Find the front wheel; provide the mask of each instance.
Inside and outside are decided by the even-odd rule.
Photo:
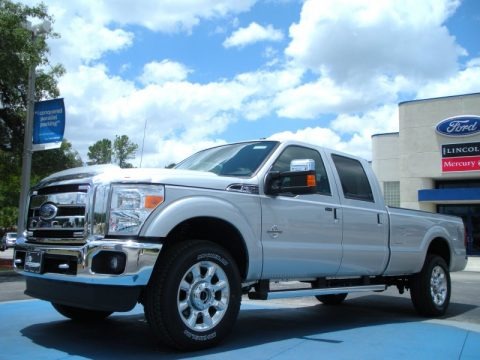
[[[73,320],[82,322],[97,321],[102,320],[106,318],[112,314],[112,312],[106,311],[93,310],[75,307],[65,305],[56,303],[52,303],[52,306],[62,315]]]
[[[420,273],[414,275],[410,281],[410,289],[412,302],[416,310],[420,315],[427,316],[442,316],[446,311],[450,302],[451,286],[450,276],[448,267],[444,259],[436,255],[428,255],[424,265]]]
[[[176,246],[168,251],[155,269],[147,289],[145,300],[145,314],[148,322],[158,340],[178,349],[183,350],[197,350],[214,346],[224,338],[231,330],[238,315],[241,299],[241,285],[239,273],[235,263],[227,251],[215,244],[207,241],[187,241]]]

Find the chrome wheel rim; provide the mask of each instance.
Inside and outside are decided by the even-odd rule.
[[[183,276],[178,289],[177,296],[177,308],[180,316],[183,322],[189,329],[200,332],[211,330],[220,322],[228,309],[230,289],[228,279],[223,269],[216,263],[209,261],[202,261],[192,266]]]
[[[437,265],[433,268],[431,277],[430,282],[430,291],[432,299],[435,305],[441,306],[445,303],[448,293],[448,287],[446,274],[443,268]]]

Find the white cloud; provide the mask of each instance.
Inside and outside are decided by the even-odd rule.
[[[277,42],[282,40],[284,36],[281,30],[275,29],[272,25],[262,26],[254,22],[252,22],[249,26],[245,28],[241,28],[237,30],[229,37],[222,43],[225,48],[236,47],[244,47],[244,46],[263,41],[270,41]]]
[[[253,6],[256,0],[241,0],[237,1],[223,0],[214,1],[202,0],[157,1],[153,0],[145,0],[138,6],[132,6],[132,2],[127,0],[107,1],[79,1],[49,0],[48,5],[49,12],[55,15],[54,31],[60,31],[62,38],[50,41],[53,62],[60,62],[69,70],[83,64],[99,59],[107,52],[120,50],[132,45],[134,34],[130,31],[121,28],[127,25],[137,25],[153,31],[168,33],[184,32],[188,33],[203,20],[210,20],[224,18],[247,11]],[[22,2],[31,5],[38,5],[38,0],[22,0]]]
[[[176,139],[161,139],[157,141],[151,151],[141,156],[141,150],[140,148],[135,161],[135,166],[150,167],[164,167],[173,163],[177,163],[198,151],[208,148],[225,144],[225,141],[221,140],[200,140],[192,143],[182,138]]]
[[[276,95],[275,103],[278,109],[277,114],[282,117],[312,119],[317,117],[323,113],[330,113],[339,111],[344,106],[346,101],[352,102],[361,95],[355,93],[350,89],[337,86],[331,79],[326,78],[322,78],[314,82],[302,84],[297,87],[288,88]]]
[[[407,88],[407,81],[401,77],[393,79],[380,76],[372,80],[373,84],[369,83],[361,86],[354,87],[336,83],[329,77],[321,77],[315,81],[298,85],[292,84],[292,86],[277,93],[275,99],[274,103],[278,115],[282,117],[291,118],[314,119],[326,114],[339,113],[359,113],[364,112],[383,103],[391,103],[396,101],[398,92],[400,88]]]
[[[331,122],[331,128],[341,134],[347,134],[358,133],[370,136],[376,133],[397,132],[399,124],[398,105],[396,104],[387,104],[371,110],[361,115],[343,114],[338,115],[336,119]]]
[[[109,75],[105,65],[97,65],[93,67],[83,66],[76,72],[67,73],[59,82],[61,93],[66,98],[67,127],[65,135],[67,139],[75,138],[74,146],[86,162],[88,146],[105,137],[111,139],[116,135],[127,134],[134,143],[142,144],[144,129],[146,123],[146,151],[156,151],[156,148],[148,145],[174,138],[182,138],[185,145],[204,141],[224,131],[229,124],[237,120],[236,114],[242,113],[242,105],[257,89],[246,86],[247,81],[226,81],[197,84],[184,81],[173,81],[148,85],[143,88],[137,88],[133,82]]]
[[[295,131],[289,131],[273,134],[270,138],[278,140],[287,140],[292,139],[356,155],[368,160],[371,159],[371,136],[374,134],[398,131],[398,107],[395,103],[389,105],[385,105],[361,115],[340,114],[331,122],[328,128],[322,127],[309,127]]]
[[[193,71],[189,69],[185,65],[172,61],[168,60],[163,60],[160,62],[151,62],[145,65],[143,73],[139,79],[142,83],[146,85],[151,84],[159,84],[170,81],[181,81],[186,80],[188,74]]]
[[[118,51],[129,47],[133,44],[134,37],[133,33],[120,29],[111,29],[100,23],[95,23],[84,18],[74,16],[71,18],[61,18],[54,26],[55,30],[61,28],[62,38],[50,41],[52,57],[52,61],[62,63],[68,70],[73,69],[83,64],[87,64],[99,59],[106,53]]]
[[[468,62],[466,68],[450,77],[429,83],[418,90],[417,97],[418,99],[446,96],[456,95],[480,92],[480,58],[476,58]]]
[[[142,6],[133,6],[125,0],[115,2],[50,0],[48,5],[57,18],[53,28],[62,34],[62,39],[50,41],[52,60],[66,65],[67,73],[59,82],[61,94],[66,99],[67,117],[66,139],[75,139],[74,146],[86,162],[88,146],[101,139],[126,134],[141,147],[145,128],[145,140],[142,166],[162,166],[175,162],[202,148],[223,143],[222,135],[231,124],[242,121],[274,121],[275,116],[291,119],[312,119],[312,127],[271,135],[275,138],[295,138],[370,158],[371,134],[398,130],[397,102],[401,95],[407,93],[420,97],[440,96],[480,91],[480,59],[471,62],[459,72],[458,60],[465,52],[443,24],[459,5],[457,0],[412,0],[398,1],[340,0],[304,1],[299,22],[290,27],[290,43],[284,51],[288,58],[287,64],[279,57],[275,48],[267,46],[262,55],[267,63],[263,67],[221,79],[202,74],[203,83],[192,82],[190,74],[198,69],[188,67],[172,58],[168,59],[157,58],[139,66],[134,59],[123,59],[127,64],[118,68],[130,74],[136,71],[138,82],[113,75],[104,63],[106,52],[119,52],[134,45],[145,29],[166,33],[181,32],[187,37],[201,21],[222,19],[211,29],[237,28],[239,20],[235,15],[250,10],[255,0],[228,1],[186,0],[163,2],[151,0],[142,2]],[[223,43],[224,48],[245,46],[260,41],[280,41],[285,37],[281,30],[253,22],[248,27],[236,29]],[[335,119],[330,123],[322,125],[326,114]],[[210,33],[210,40],[221,38]],[[140,162],[140,148],[136,163]]]
[[[447,86],[469,90],[474,89],[477,82],[472,79],[461,84],[458,74],[458,59],[467,53],[457,43],[444,24],[460,4],[459,0],[391,1],[345,0],[327,0],[321,1],[307,0],[303,5],[299,22],[290,27],[291,42],[284,51],[292,65],[311,71],[309,81],[280,91],[275,98],[276,111],[279,116],[290,118],[315,119],[323,115],[335,113],[354,114],[363,113],[382,105],[398,102],[404,93],[414,97],[417,91],[448,94]],[[475,75],[474,67],[470,66],[463,77]],[[440,90],[446,79],[452,80]]]
[[[272,100],[277,92],[300,83],[302,73],[294,69],[285,69],[274,72],[262,71],[240,74],[231,80],[215,81],[204,84],[190,82],[185,78],[188,70],[181,64],[168,61],[147,65],[143,77],[152,72],[156,80],[140,88],[134,82],[110,75],[105,65],[82,66],[75,72],[69,72],[60,81],[59,85],[62,95],[66,99],[67,127],[65,138],[70,139],[75,138],[74,146],[86,162],[88,147],[101,138],[113,139],[115,135],[128,135],[131,140],[141,146],[146,125],[144,157],[150,159],[146,164],[157,158],[162,167],[162,161],[178,161],[180,156],[176,156],[171,160],[165,159],[165,153],[159,155],[157,144],[178,141],[188,148],[198,143],[208,143],[211,138],[218,136],[227,129],[229,125],[242,119],[257,120],[271,113],[275,105]],[[169,81],[161,81],[165,69],[171,67],[175,70]]]
[[[287,131],[275,134],[269,137],[269,139],[284,141],[285,140],[295,140],[327,148],[333,149],[351,154],[367,159],[367,160],[371,158],[371,141],[369,137],[362,137],[355,133],[349,140],[343,140],[339,135],[329,128],[315,127],[308,127],[295,131]]]
[[[340,137],[334,132],[330,129],[317,127],[313,128],[308,126],[307,128],[298,130],[294,132],[292,131],[286,131],[274,134],[269,137],[269,139],[277,140],[281,141],[290,140],[295,140],[329,148],[333,148],[338,149],[341,145],[342,142]]]
[[[412,0],[401,1],[339,0],[327,0],[321,1],[307,0],[303,6],[299,23],[290,26],[290,36],[292,40],[285,52],[296,63],[331,78],[336,82],[350,84],[361,84],[380,75],[394,77],[399,75],[414,79],[434,79],[452,75],[457,69],[457,57],[465,54],[465,50],[458,46],[443,24],[461,3],[457,0],[426,0],[422,1]]]
[[[143,0],[139,6],[132,6],[132,2],[128,0],[118,0],[113,3],[109,2],[102,2],[98,10],[103,12],[106,18],[121,24],[137,24],[154,31],[171,32],[185,31],[190,32],[202,20],[208,20],[225,17],[229,15],[233,15],[247,11],[252,7],[256,0],[239,0],[235,1],[225,0],[209,1],[211,0],[185,0],[167,1]]]

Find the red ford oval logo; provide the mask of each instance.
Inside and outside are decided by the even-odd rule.
[[[442,135],[454,137],[461,136],[470,136],[475,134],[480,133],[480,116],[472,115],[462,115],[448,118],[440,122],[436,127],[436,132]]]
[[[51,220],[56,217],[58,210],[57,206],[55,204],[51,203],[44,203],[40,208],[39,213],[39,217],[43,220]]]

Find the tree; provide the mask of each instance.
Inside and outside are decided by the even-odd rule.
[[[122,168],[131,168],[134,166],[126,161],[135,158],[135,155],[138,148],[138,145],[130,141],[127,135],[122,135],[120,136],[116,135],[113,145],[111,141],[105,138],[96,142],[96,143],[89,147],[88,155],[89,159],[88,164],[90,165],[107,164],[112,163],[112,158]]]
[[[44,151],[34,152],[32,158],[32,171],[33,183],[37,182],[43,178],[55,172],[75,167],[79,167],[83,165],[82,160],[78,152],[73,149],[71,143],[64,139],[59,149],[56,149]]]
[[[51,31],[33,41],[31,32],[23,27],[26,21],[31,20],[36,22],[47,21],[53,22],[53,18],[47,13],[46,6],[42,4],[32,7],[13,3],[8,0],[0,0],[0,69],[3,69],[0,73],[0,150],[21,155],[23,147],[23,131],[27,100],[28,70],[32,64],[37,64],[35,96],[36,100],[58,97],[57,78],[64,74],[64,68],[60,65],[51,64],[48,59],[49,49],[46,43],[45,38],[55,38],[59,35]]]
[[[89,165],[108,164],[112,162],[112,142],[109,140],[104,138],[104,139],[97,141],[94,145],[89,146],[88,150]]]
[[[126,160],[135,158],[136,152],[138,148],[138,145],[130,141],[127,135],[120,136],[116,135],[113,146],[113,154],[116,161],[121,168],[131,168],[134,166],[126,161]]]
[[[9,227],[17,222],[11,219],[17,216],[19,195],[22,154],[23,150],[24,124],[27,103],[28,71],[31,65],[36,65],[36,72],[35,101],[59,97],[57,79],[64,74],[64,68],[57,64],[51,64],[48,57],[49,49],[45,39],[59,37],[59,35],[51,31],[33,40],[31,31],[23,27],[27,20],[37,23],[47,20],[53,23],[53,18],[47,12],[46,6],[42,4],[32,7],[21,4],[14,3],[9,0],[0,0],[0,155],[0,221],[0,226]],[[71,148],[71,144],[65,141],[60,149],[43,151],[34,153],[32,161],[32,182],[54,171],[61,170],[78,165],[81,161],[77,153]]]

